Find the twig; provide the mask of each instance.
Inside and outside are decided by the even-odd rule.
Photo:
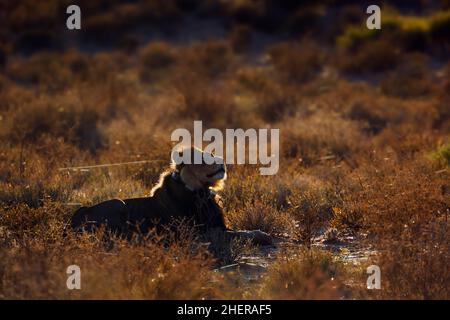
[[[234,264],[227,265],[220,267],[216,269],[213,270],[217,272],[218,272],[218,271],[226,269],[238,267],[239,265],[238,263],[234,263]]]
[[[57,169],[60,171],[69,170],[75,171],[82,170],[86,170],[98,168],[102,168],[109,167],[127,165],[141,164],[155,162],[162,162],[167,160],[158,159],[154,159],[156,160],[148,160],[134,161],[119,163],[102,164],[96,165],[83,166],[71,167],[65,167]]]

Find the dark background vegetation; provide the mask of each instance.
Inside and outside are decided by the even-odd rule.
[[[367,2],[355,1],[147,0],[113,1],[2,0],[0,10],[0,298],[141,298],[145,299],[256,298],[302,299],[339,298],[386,298],[433,299],[450,297],[449,176],[450,154],[450,2],[445,0],[381,1],[382,30],[366,29]],[[222,193],[228,226],[241,229],[260,229],[285,240],[289,244],[256,282],[244,281],[239,272],[217,273],[212,268],[238,260],[254,249],[237,242],[218,260],[186,231],[181,239],[162,239],[153,234],[147,241],[134,244],[118,239],[106,244],[101,236],[75,235],[67,231],[67,222],[76,205],[96,203],[112,197],[146,196],[169,161],[171,131],[180,127],[192,128],[193,120],[203,120],[205,127],[228,128],[280,128],[281,140],[280,170],[274,177],[262,177],[254,166],[230,166],[228,183]],[[356,264],[343,260],[341,252],[331,252],[318,244],[318,239],[342,245],[341,251],[361,246],[375,252]],[[71,264],[79,264],[83,273],[83,290],[67,291],[65,268]],[[376,292],[365,290],[366,266],[378,263],[382,271],[382,289]],[[78,4],[82,12],[82,31],[68,31],[65,25],[67,5]],[[146,164],[74,171],[59,168],[81,165],[126,162],[138,160],[153,160]]]

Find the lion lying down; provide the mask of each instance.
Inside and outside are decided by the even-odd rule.
[[[121,200],[117,199],[106,201],[90,207],[82,207],[76,211],[72,218],[72,229],[79,231],[90,231],[102,225],[111,231],[119,234],[129,236],[134,232],[138,231],[144,234],[154,228],[158,229],[180,219],[193,222],[196,228],[202,233],[218,230],[225,232],[234,237],[249,238],[256,244],[267,245],[272,243],[272,238],[267,234],[259,230],[249,231],[236,231],[230,230],[225,226],[223,214],[216,191],[222,189],[226,175],[226,166],[217,162],[206,164],[203,160],[203,164],[175,164],[172,158],[171,169],[161,175],[158,183],[152,190],[150,197],[136,198]],[[219,159],[194,147],[179,151],[178,156],[182,156],[184,152],[190,152],[192,161],[196,153],[200,153],[202,159]]]

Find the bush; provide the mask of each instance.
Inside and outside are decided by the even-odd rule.
[[[206,127],[225,128],[227,124],[236,123],[240,114],[236,112],[236,104],[234,100],[234,94],[226,84],[213,84],[204,82],[204,79],[199,79],[195,77],[181,75],[176,81],[176,87],[179,94],[179,105],[176,111],[178,116],[182,118],[187,118],[193,120],[201,119]]]
[[[361,46],[354,55],[348,53],[344,53],[342,59],[341,67],[344,71],[357,74],[374,73],[383,72],[395,68],[400,61],[401,55],[399,50],[395,48],[388,42],[380,39],[379,41],[369,42]]]
[[[340,262],[335,260],[330,253],[319,250],[298,250],[279,257],[277,261],[270,267],[259,292],[261,296],[266,299],[281,299],[285,300],[294,299],[339,299],[344,293],[340,278],[341,274],[342,266]]]
[[[432,158],[436,160],[439,164],[440,165],[445,167],[445,166],[449,167],[450,165],[450,143],[446,143],[448,144],[443,144],[439,147],[438,147],[436,151],[432,152]]]
[[[42,88],[54,91],[60,90],[66,88],[74,79],[70,69],[60,54],[54,53],[44,53],[46,52],[36,54],[27,59],[16,59],[9,62],[6,68],[6,74],[13,80],[25,85],[40,85]]]
[[[428,163],[411,160],[405,161],[399,167],[394,159],[380,159],[375,154],[369,164],[362,165],[352,176],[355,180],[355,184],[359,184],[360,189],[347,194],[344,204],[344,211],[351,212],[357,212],[361,215],[363,228],[375,236],[385,239],[397,239],[403,231],[408,229],[417,230],[422,226],[426,226],[429,221],[434,221],[445,215],[448,209],[448,203],[441,191],[442,185],[446,185],[445,176],[436,177],[431,181],[431,177],[436,175]],[[379,163],[385,163],[382,168]]]
[[[288,211],[289,206],[288,199],[292,186],[288,184],[280,175],[280,179],[268,179],[259,175],[258,171],[246,166],[242,168],[230,168],[231,172],[226,187],[223,193],[226,218],[230,227],[249,230],[258,229],[274,234],[281,235],[291,235],[293,230],[293,220]],[[242,176],[247,177],[242,180]]]
[[[2,285],[1,297],[7,299],[131,299],[209,299],[221,297],[219,280],[223,280],[222,276],[211,271],[213,261],[205,251],[193,242],[170,242],[165,245],[159,238],[134,244],[105,234],[101,231],[93,235],[76,236],[69,233],[65,237],[57,236],[53,245],[49,246],[40,238],[21,238],[21,248],[17,249],[4,248],[0,253],[0,278]],[[83,275],[82,290],[67,290],[65,284],[67,279],[66,268],[74,264],[79,265]],[[0,240],[3,247],[6,240],[14,240],[13,236],[2,229]],[[115,281],[110,282],[112,273]]]
[[[22,203],[6,208],[1,208],[0,221],[0,226],[4,228],[14,236],[19,238],[38,238],[48,242],[49,243],[54,243],[59,240],[63,235],[68,218],[67,210],[60,203],[50,202],[45,202],[42,207],[31,208],[27,205]]]
[[[379,30],[375,29],[372,30],[365,27],[349,26],[342,35],[338,36],[336,40],[338,46],[347,50],[353,51],[369,42],[373,42],[377,40],[380,34]]]
[[[432,84],[428,74],[426,62],[425,58],[422,56],[410,56],[412,57],[405,58],[401,64],[393,71],[387,74],[387,76],[381,81],[381,89],[383,93],[390,95],[401,97],[416,97],[426,95],[432,91]]]
[[[271,46],[268,51],[271,61],[277,72],[284,81],[301,83],[312,79],[321,70],[324,60],[324,56],[318,45],[310,41],[304,41],[298,44],[286,43],[281,43]]]
[[[369,134],[377,134],[386,127],[388,119],[386,119],[386,115],[382,114],[382,110],[377,110],[373,106],[360,102],[355,102],[351,107],[348,113],[348,117],[353,120],[363,122],[363,130]]]
[[[243,67],[238,69],[235,76],[237,81],[242,88],[251,92],[254,93],[262,92],[266,90],[269,90],[274,87],[275,81],[271,78],[266,69],[262,68],[254,67]]]
[[[245,205],[245,206],[238,211],[227,213],[227,218],[232,221],[232,226],[237,229],[242,230],[260,230],[273,235],[278,234],[290,234],[292,230],[292,221],[288,213],[275,208],[271,205],[261,202],[256,201],[255,203]]]
[[[436,128],[440,128],[445,131],[450,132],[450,108],[448,108],[450,101],[450,63],[447,63],[444,70],[444,80],[440,88],[439,101],[436,107],[437,111],[436,117],[434,120],[433,126]]]
[[[45,0],[37,3],[29,0],[26,0],[14,5],[6,6],[10,11],[6,17],[9,25],[14,31],[23,31],[27,29],[45,29],[54,27],[54,26],[58,20],[58,15],[60,11],[60,5],[59,1],[51,0]]]
[[[34,143],[45,137],[51,137],[55,139],[62,139],[83,149],[93,152],[104,145],[104,139],[99,124],[99,114],[97,110],[82,107],[64,96],[58,98],[41,98],[29,104],[22,106],[20,110],[15,110],[11,111],[12,115],[9,119],[9,127],[6,134],[9,140],[14,143]]]
[[[450,290],[448,286],[450,279],[450,274],[448,266],[448,262],[450,258],[449,233],[449,223],[445,219],[438,221],[429,221],[423,224],[419,224],[412,228],[404,228],[402,235],[395,239],[383,241],[381,244],[382,252],[379,260],[379,264],[382,271],[383,279],[382,289],[377,296],[384,299],[450,299]]]
[[[128,31],[133,27],[141,25],[142,23],[153,24],[159,24],[163,27],[176,23],[180,16],[180,10],[177,5],[175,0],[144,0],[137,3],[122,3],[105,6],[98,8],[87,14],[87,17],[84,22],[84,29],[89,32],[83,32],[83,36],[90,40],[101,41],[117,41],[117,35],[121,35]],[[93,4],[85,4],[88,6]]]
[[[333,212],[332,208],[336,205],[330,194],[325,190],[302,190],[301,194],[297,190],[293,195],[289,197],[289,201],[292,205],[292,209],[289,210],[298,225],[295,231],[295,235],[298,240],[306,244],[309,249],[313,242],[326,227],[333,216]]]
[[[418,16],[402,15],[390,10],[383,14],[383,33],[379,30],[370,30],[364,27],[350,25],[337,39],[337,43],[342,47],[352,50],[380,38],[390,43],[394,46],[400,46],[402,50],[411,51],[428,51],[430,48],[430,44],[435,45],[440,48],[444,48],[447,41],[447,37],[450,18],[449,10],[435,13],[428,16]]]
[[[198,74],[203,77],[210,78],[216,78],[221,76],[229,70],[234,58],[233,51],[230,44],[228,42],[216,40],[209,40],[211,41],[199,42],[194,44],[184,52],[180,54],[184,58],[179,61],[190,71]]]
[[[280,120],[287,116],[294,116],[298,110],[298,103],[297,92],[292,88],[286,88],[276,84],[272,85],[268,85],[262,90],[255,94],[256,111],[264,121],[272,123]]]
[[[148,81],[152,79],[158,78],[159,76],[176,62],[176,58],[175,54],[169,45],[163,42],[152,42],[140,50],[139,54],[140,60],[140,76],[143,81]]]
[[[74,188],[83,181],[83,176],[72,177],[66,172],[61,172],[57,169],[71,161],[82,161],[86,156],[86,154],[81,153],[79,149],[71,145],[58,140],[48,139],[40,140],[39,146],[41,152],[36,151],[33,145],[16,145],[12,147],[5,143],[3,149],[0,149],[1,156],[0,175],[0,203],[5,205],[16,205],[25,204],[30,207],[34,208],[43,205],[44,202],[50,200],[55,202],[59,201],[64,203],[68,201],[72,194]],[[8,153],[4,152],[8,149]]]
[[[360,128],[360,124],[353,121],[343,119],[337,114],[329,113],[325,115],[322,111],[308,117],[291,119],[285,124],[286,128],[282,133],[284,156],[294,158],[299,160],[303,166],[310,166],[320,163],[322,157],[330,157],[334,161],[340,161],[359,149],[364,140]]]

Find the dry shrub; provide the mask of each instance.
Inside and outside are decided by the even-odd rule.
[[[214,260],[190,229],[182,223],[178,225],[176,234],[168,231],[162,237],[153,232],[128,240],[121,239],[100,229],[93,233],[85,234],[75,234],[67,227],[71,212],[58,202],[46,202],[41,208],[31,208],[22,204],[2,208],[0,214],[0,297],[4,299],[145,299],[205,299],[229,297],[240,293],[227,294],[227,280],[222,276],[212,271]],[[68,290],[66,286],[67,276],[66,271],[67,267],[74,264],[80,266],[82,274],[81,280],[82,290]],[[239,246],[239,251],[232,253],[239,255],[243,247]]]
[[[100,163],[107,163],[137,161],[150,161],[137,165],[133,165],[110,168],[110,174],[117,180],[123,179],[127,180],[131,179],[143,184],[146,188],[150,188],[154,185],[162,171],[166,168],[169,162],[172,144],[162,137],[169,136],[170,132],[162,131],[159,128],[164,121],[171,121],[172,117],[167,117],[164,108],[172,106],[171,104],[164,104],[163,106],[157,105],[153,108],[143,111],[139,114],[135,114],[129,119],[118,119],[111,122],[105,132],[111,142],[109,148],[100,155]]]
[[[302,42],[293,44],[289,42],[281,43],[271,46],[268,51],[271,61],[280,77],[287,82],[302,83],[312,79],[321,70],[324,60],[324,56],[319,46],[314,42],[306,40]]]
[[[435,101],[424,99],[405,99],[394,97],[381,95],[373,90],[369,90],[353,94],[353,97],[343,104],[344,114],[351,119],[356,121],[360,121],[365,132],[371,134],[378,134],[382,133],[383,129],[396,129],[406,125],[416,128],[416,131],[431,127],[432,122],[435,117]],[[353,89],[357,90],[358,86]]]
[[[254,93],[261,92],[265,90],[274,86],[274,81],[267,72],[264,68],[256,67],[245,66],[237,70],[236,75],[236,80],[240,86],[244,89]]]
[[[369,29],[361,23],[363,21],[362,19],[359,25],[351,25],[347,27],[343,33],[336,38],[336,43],[339,48],[342,48],[347,50],[354,51],[358,48],[362,47],[369,42],[373,42],[378,40],[380,38],[381,34],[380,30],[376,29]],[[361,10],[359,7],[358,9],[360,12]]]
[[[114,80],[119,78],[124,75],[125,71],[129,68],[129,58],[122,52],[115,52],[107,53],[101,52],[89,57],[88,64],[88,83],[92,85],[105,85]]]
[[[179,54],[184,58],[180,59],[180,63],[187,69],[187,72],[193,72],[202,77],[211,78],[216,78],[225,74],[231,68],[234,58],[235,59],[231,45],[226,41],[214,40],[195,43]]]
[[[37,240],[24,240],[21,247],[8,249],[3,246],[0,252],[1,297],[9,299],[54,299],[58,298],[71,299],[207,299],[220,297],[218,280],[222,278],[219,274],[214,274],[210,268],[212,261],[204,249],[192,247],[175,241],[165,245],[156,240],[135,244],[119,239],[109,237],[108,244],[100,231],[93,236],[76,236],[69,234],[54,245],[49,245]],[[67,279],[66,268],[74,264],[80,267],[82,276],[81,280],[82,290],[67,290],[66,283]]]
[[[344,203],[346,211],[355,213],[361,217],[364,228],[368,231],[381,237],[395,238],[401,235],[403,231],[408,228],[415,229],[428,222],[445,215],[449,207],[448,200],[442,192],[442,186],[446,186],[445,176],[436,175],[428,163],[412,160],[396,163],[395,156],[391,155],[381,159],[376,156],[372,161],[376,161],[377,165],[363,165],[351,175],[360,185],[360,189],[348,194]]]
[[[208,232],[202,237],[202,241],[206,241],[207,246],[208,250],[213,256],[216,260],[216,266],[224,266],[229,265],[235,263],[244,256],[248,256],[253,254],[257,251],[250,239],[243,239],[235,237],[231,237],[227,234],[222,231],[212,231]]]
[[[342,53],[342,55],[340,68],[344,71],[356,74],[362,74],[383,72],[395,68],[400,61],[401,54],[398,49],[394,47],[388,42],[383,40],[375,41],[368,42],[363,45],[353,54],[349,52]]]
[[[265,89],[255,94],[256,111],[265,122],[276,122],[288,116],[294,116],[298,108],[298,102],[297,91],[292,88],[288,88],[275,84],[264,87]]]
[[[333,216],[333,209],[338,205],[339,201],[338,197],[331,191],[326,189],[311,189],[307,190],[295,190],[289,198],[289,202],[293,205],[289,211],[295,220],[296,224],[295,235],[298,240],[304,243],[310,248],[315,238],[319,236],[324,230]]]
[[[448,144],[443,144],[436,149],[436,150],[431,153],[432,158],[436,160],[438,164],[442,167],[449,167],[450,165],[450,143],[446,143]]]
[[[237,121],[239,113],[235,112],[236,106],[231,88],[223,84],[211,84],[189,76],[178,81],[177,88],[180,97],[180,105],[177,110],[177,115],[181,118],[188,118],[192,121],[202,119],[204,126],[218,128],[226,128],[227,124]]]
[[[285,253],[279,256],[276,262],[270,266],[267,274],[264,278],[259,294],[262,298],[267,299],[340,299],[344,293],[340,277],[341,276],[342,264],[338,261],[328,252],[316,249],[312,250],[305,250],[300,249]]]
[[[418,132],[424,132],[424,128],[430,128],[436,118],[435,102],[424,99],[405,99],[381,96],[374,98],[375,92],[366,92],[358,95],[356,94],[348,101],[352,101],[343,105],[344,113],[345,117],[351,119],[359,124],[363,132],[377,141],[384,136],[390,136],[394,131],[396,136],[403,135],[414,134]],[[402,145],[401,144],[390,141],[393,147]]]
[[[1,162],[0,169],[0,201],[3,205],[24,203],[32,207],[40,206],[47,199],[64,202],[68,200],[72,192],[73,188],[81,183],[83,177],[74,178],[66,173],[59,172],[57,168],[61,167],[70,160],[77,160],[82,161],[86,157],[78,149],[70,145],[65,144],[59,141],[47,140],[40,144],[40,148],[41,154],[29,146],[23,148],[19,147],[9,148],[7,153],[3,149],[0,153]]]
[[[276,179],[270,179],[261,176],[251,168],[236,168],[236,171],[231,171],[226,187],[223,193],[226,219],[231,227],[238,229],[247,229],[245,230],[258,229],[273,234],[292,234],[293,226],[293,221],[287,210],[290,205],[287,203],[290,192],[290,185],[282,178]],[[247,178],[242,179],[243,175]]]
[[[299,158],[304,166],[311,166],[320,162],[322,157],[329,156],[338,160],[347,157],[352,153],[358,151],[360,145],[364,140],[360,130],[360,125],[356,122],[344,119],[336,113],[329,113],[317,112],[310,116],[303,118],[299,117],[290,119],[284,123],[285,129],[281,132],[283,141],[283,151],[285,156]]]
[[[107,170],[93,169],[91,172],[71,173],[71,175],[83,181],[83,184],[74,189],[69,200],[75,203],[80,203],[84,205],[93,205],[97,203],[115,198],[122,199],[149,196],[151,187],[157,181],[154,177],[151,182],[151,186],[146,186],[139,178],[140,171],[130,173],[131,170],[121,169],[123,170],[113,169]]]
[[[338,39],[339,44],[349,48],[355,48],[375,39],[381,39],[401,48],[406,51],[434,51],[439,54],[444,54],[448,48],[448,42],[445,35],[448,30],[450,15],[449,11],[436,11],[426,15],[402,15],[394,10],[388,9],[383,19],[383,29],[387,32],[382,32],[379,30],[368,30],[362,22],[359,25],[349,26]]]
[[[450,272],[448,266],[450,259],[450,227],[448,219],[438,219],[434,220],[420,222],[418,226],[404,228],[399,236],[393,239],[387,239],[381,242],[380,247],[382,251],[379,261],[381,270],[382,280],[382,288],[377,296],[386,299],[450,299],[450,290],[448,284],[450,281]]]
[[[401,97],[417,97],[429,94],[432,90],[432,83],[427,71],[426,61],[424,57],[425,56],[418,55],[403,59],[405,60],[393,71],[387,74],[387,76],[381,81],[381,89],[383,93],[390,95]]]
[[[84,107],[75,99],[77,98],[64,95],[59,97],[47,97],[39,98],[29,104],[23,105],[17,110],[11,110],[8,119],[8,124],[5,129],[6,133],[3,137],[13,143],[22,144],[35,143],[46,137],[51,137],[55,139],[62,139],[66,142],[71,143],[83,149],[94,152],[104,144],[104,139],[99,124],[99,114],[96,109]]]
[[[441,86],[441,92],[439,97],[439,101],[437,105],[437,113],[436,117],[433,122],[433,126],[436,128],[441,128],[445,132],[450,132],[450,110],[448,107],[450,104],[450,63],[447,63],[444,69],[444,80]]]
[[[71,49],[62,53],[48,52],[43,52],[37,53],[27,58],[21,58],[15,57],[9,60],[5,71],[6,75],[19,84],[26,86],[32,85],[42,91],[48,91],[51,93],[59,92],[76,87],[81,83],[89,82],[90,84],[103,85],[115,78],[120,78],[128,66],[128,58],[122,53],[118,52],[108,53],[100,53],[93,55],[84,54],[75,49]]]
[[[137,20],[141,18],[143,13],[141,8],[135,4],[130,3],[128,4],[120,4],[115,6],[109,10],[105,11],[106,12],[97,11],[95,15],[88,15],[84,22],[85,26],[85,30],[90,30],[83,35],[98,40],[102,39],[104,37],[110,37],[132,26],[135,22]]]
[[[46,201],[41,207],[31,208],[24,203],[0,208],[0,227],[12,237],[13,236],[18,239],[39,239],[46,242],[48,245],[56,243],[60,240],[67,227],[70,209],[66,208],[60,203]]]
[[[35,99],[35,95],[33,90],[27,89],[15,84],[14,82],[3,76],[0,81],[0,110],[2,117],[1,121],[5,120],[5,115],[8,110],[19,106],[29,102]],[[0,130],[4,130],[3,125]]]
[[[143,81],[148,81],[157,78],[163,74],[171,66],[176,62],[176,58],[175,54],[171,48],[167,43],[161,42],[152,42],[146,46],[141,49],[139,53],[140,59],[140,76]]]
[[[81,30],[89,30],[89,32],[84,32],[83,36],[90,40],[94,40],[98,43],[100,41],[107,41],[116,40],[117,35],[123,34],[134,26],[138,26],[144,22],[148,24],[159,24],[163,27],[176,23],[180,18],[180,11],[175,0],[145,0],[138,3],[121,3],[115,4],[105,7],[92,8],[92,12],[87,14],[87,17],[84,23],[86,27]],[[92,6],[92,4],[86,4],[87,7]]]
[[[53,91],[62,89],[68,86],[74,79],[68,64],[61,57],[59,53],[42,52],[44,53],[38,53],[27,59],[15,59],[8,62],[6,69],[6,74],[14,80],[22,84],[29,85],[39,85],[44,89],[48,89]]]
[[[450,275],[448,271],[449,255],[449,233],[448,216],[450,212],[450,205],[447,194],[448,186],[448,173],[437,175],[428,163],[416,160],[397,162],[394,155],[374,155],[366,164],[361,166],[350,175],[354,182],[355,187],[348,189],[345,193],[343,208],[335,211],[335,218],[348,228],[362,231],[370,236],[364,242],[380,252],[374,262],[381,267],[382,289],[376,292],[370,292],[369,297],[389,299],[449,299],[448,283]]]
[[[47,0],[37,3],[33,1],[28,0],[5,7],[11,10],[7,16],[8,24],[13,30],[18,31],[30,28],[49,28],[53,26],[57,20],[58,13],[60,8],[58,1],[52,0]]]
[[[274,235],[277,234],[289,234],[292,228],[292,220],[289,214],[285,211],[279,210],[267,204],[256,201],[258,202],[246,204],[246,205],[238,211],[232,211],[227,213],[228,220],[232,221],[232,226],[237,229],[244,230],[260,230]]]
[[[386,127],[388,121],[387,117],[388,115],[379,108],[377,108],[372,105],[368,105],[363,102],[357,102],[352,105],[348,113],[348,117],[354,121],[358,121],[363,123],[363,130],[369,134],[377,134]]]

